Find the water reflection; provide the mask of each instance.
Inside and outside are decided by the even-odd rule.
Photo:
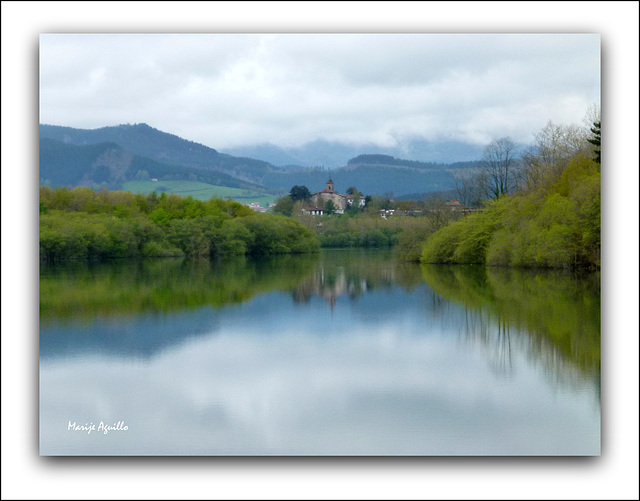
[[[365,293],[383,289],[390,289],[397,286],[398,264],[391,259],[391,254],[378,251],[356,251],[334,250],[322,254],[311,272],[305,277],[293,289],[292,296],[297,303],[308,303],[314,295],[323,298],[334,309],[338,298],[343,296],[355,301]],[[415,265],[411,276],[415,276]]]
[[[511,357],[513,346],[517,342],[519,350],[527,353],[529,359],[544,366],[547,373],[553,377],[575,382],[587,379],[600,391],[600,293],[599,276],[595,274],[582,275],[568,272],[520,270],[467,266],[463,267],[422,265],[423,278],[438,295],[465,307],[464,337],[471,342],[475,341],[491,349],[496,370],[507,372],[513,369]]]
[[[553,274],[506,273],[496,270],[432,267],[397,263],[385,252],[334,251],[312,256],[288,256],[257,260],[121,262],[80,267],[43,268],[41,280],[41,454],[144,454],[462,455],[599,454],[599,361],[599,290],[591,279]],[[67,431],[68,420],[113,422],[124,418],[131,431],[88,436]]]
[[[40,274],[40,324],[48,326],[50,322],[89,320],[99,317],[131,317],[140,313],[182,311],[208,306],[215,308],[244,302],[259,294],[275,290],[289,290],[309,272],[317,259],[317,255],[283,256],[276,258],[250,259],[243,257],[214,260],[192,260],[177,258],[142,260],[116,260],[103,263],[70,263],[58,265],[43,265]]]

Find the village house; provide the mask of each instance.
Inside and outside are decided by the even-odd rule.
[[[257,212],[265,213],[267,210],[266,208],[261,206],[258,202],[250,202],[252,203],[245,204],[253,210]]]
[[[444,203],[444,205],[452,210],[464,210],[464,206],[459,199],[453,199]]]
[[[337,193],[334,189],[334,183],[330,177],[326,184],[326,188],[321,191],[314,193],[309,197],[307,205],[303,210],[312,214],[313,215],[322,215],[326,209],[326,203],[330,201],[334,204],[336,214],[343,214],[346,209],[354,204],[354,195],[350,194],[343,194]],[[364,196],[360,195],[358,203],[360,208],[365,205],[365,200]]]

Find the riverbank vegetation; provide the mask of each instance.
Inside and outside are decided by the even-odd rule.
[[[144,195],[120,191],[96,191],[83,187],[73,189],[44,187],[40,187],[40,258],[45,261],[55,261],[71,259],[97,259],[131,257],[262,255],[315,252],[320,248],[317,238],[303,226],[290,218],[258,213],[237,202],[213,198],[205,202],[188,197],[184,198],[174,194]]]
[[[492,178],[481,172],[475,183],[479,190],[483,187],[489,195],[485,201],[483,210],[446,226],[426,238],[422,246],[421,259],[422,263],[456,263],[527,267],[580,268],[598,269],[600,265],[600,125],[599,118],[588,131],[574,127],[557,126],[551,123],[536,137],[536,143],[524,154],[518,164],[505,157],[497,159],[491,171],[496,174]],[[506,191],[507,174],[512,188]],[[511,170],[505,168],[508,162]]]

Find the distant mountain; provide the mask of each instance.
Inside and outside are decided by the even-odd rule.
[[[373,151],[360,151],[355,155],[345,158],[341,165],[333,169],[299,167],[291,166],[292,157],[282,157],[290,167],[277,167],[265,161],[221,153],[214,149],[153,128],[145,124],[115,126],[89,130],[49,125],[40,125],[40,181],[45,184],[71,186],[83,185],[116,189],[127,181],[155,178],[162,180],[192,180],[217,185],[281,194],[287,193],[293,185],[305,185],[312,192],[324,189],[329,175],[334,179],[337,191],[344,192],[352,185],[366,195],[390,193],[397,197],[445,191],[455,188],[454,172],[475,167],[477,162],[462,161],[450,164],[428,160],[412,160]],[[317,152],[326,147],[327,159],[335,154],[342,156],[351,148],[341,144],[337,150],[331,149],[338,144],[316,141]],[[277,153],[272,147],[262,151]]]
[[[249,146],[224,149],[227,154],[261,159],[280,167],[295,165],[303,167],[322,167],[332,169],[347,165],[348,160],[362,154],[379,154],[402,158],[410,160],[445,164],[464,161],[473,161],[481,158],[485,147],[461,142],[432,142],[419,139],[412,139],[393,147],[383,147],[373,144],[353,145],[342,143],[319,140],[308,143],[300,147],[286,148],[267,143]]]
[[[40,125],[40,138],[49,138],[73,145],[93,145],[103,143],[115,143],[125,150],[161,163],[205,170],[218,170],[239,179],[259,184],[265,176],[273,172],[285,171],[264,161],[247,158],[240,158],[218,152],[214,149],[159,130],[142,123],[133,125],[120,125],[88,130],[50,125]]]
[[[117,190],[123,182],[139,179],[179,179],[199,181],[217,185],[243,189],[262,190],[261,186],[235,178],[223,172],[200,168],[166,164],[132,153],[114,143],[104,143],[81,145],[69,144],[45,137],[40,139],[40,184],[55,186],[75,186],[106,187]]]
[[[423,162],[396,158],[388,155],[376,154],[363,154],[351,159],[347,163],[348,167],[372,165],[379,166],[399,167],[423,170],[424,169],[443,169],[447,165],[430,162]]]

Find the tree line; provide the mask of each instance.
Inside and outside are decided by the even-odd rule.
[[[56,261],[72,259],[100,259],[130,257],[257,255],[315,252],[320,248],[316,235],[293,219],[275,215],[258,213],[235,201],[212,198],[207,202],[167,193],[144,195],[120,191],[95,191],[85,187],[71,189],[42,186],[40,190],[40,256],[43,261]]]
[[[481,169],[472,176],[458,180],[460,196],[467,205],[483,206],[482,211],[448,225],[429,236],[422,242],[420,260],[424,263],[475,263],[504,266],[581,268],[600,268],[600,123],[599,112],[591,111],[591,127],[566,126],[549,123],[536,135],[534,144],[517,157],[512,142],[507,137],[494,141],[487,148]]]

